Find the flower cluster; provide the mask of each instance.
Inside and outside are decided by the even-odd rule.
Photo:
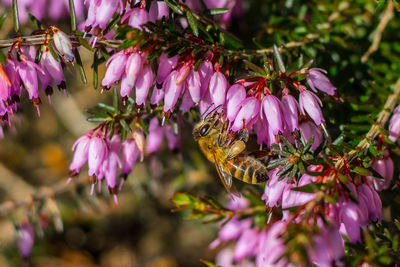
[[[9,52],[6,65],[0,65],[0,114],[3,123],[7,123],[11,126],[11,119],[14,113],[18,109],[18,105],[23,89],[27,92],[29,98],[37,109],[38,115],[40,115],[39,106],[41,102],[39,95],[39,83],[44,90],[50,101],[50,96],[53,92],[53,80],[59,89],[66,90],[65,78],[63,72],[63,68],[64,62],[71,62],[75,59],[72,50],[72,45],[67,35],[59,30],[55,27],[50,27],[53,37],[54,51],[59,55],[53,55],[49,48],[49,42],[43,45],[40,52],[37,46],[21,46],[22,40],[18,40],[11,48]]]

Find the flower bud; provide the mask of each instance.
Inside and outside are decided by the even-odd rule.
[[[74,154],[73,159],[69,167],[70,170],[76,172],[74,173],[78,174],[85,163],[87,162],[88,158],[89,147],[90,137],[87,135],[83,135],[85,136],[80,137],[74,144],[72,148],[73,151],[75,151]]]
[[[163,53],[162,53],[159,59],[159,64],[157,72],[156,82],[159,84],[163,83],[164,81],[175,67],[178,61],[178,57],[177,55],[168,59],[167,54]]]
[[[342,205],[340,211],[340,219],[344,226],[343,229],[344,231],[347,235],[352,243],[355,243],[361,241],[360,224],[359,210],[356,204],[352,202],[348,202],[343,204]]]
[[[163,85],[163,88],[165,92],[164,101],[164,109],[163,107],[164,112],[173,111],[175,105],[181,93],[183,86],[184,85],[179,85],[176,83],[178,75],[178,71],[173,71],[167,78]]]
[[[211,62],[207,60],[201,63],[199,68],[198,71],[200,76],[201,84],[201,97],[204,97],[208,91],[210,80],[213,74],[213,67]]]
[[[120,51],[109,58],[106,64],[107,68],[105,75],[102,81],[102,86],[108,88],[114,83],[119,80],[120,80],[122,76],[125,71],[126,61],[127,63],[127,57],[124,51]]]
[[[400,135],[400,112],[395,112],[390,121],[389,128],[389,138],[392,142],[396,142]]]
[[[94,175],[99,176],[101,169],[103,163],[107,156],[108,152],[107,144],[105,140],[103,138],[97,137],[92,137],[89,143],[88,158],[89,176],[90,176]]]
[[[140,8],[135,8],[125,14],[123,18],[120,20],[123,22],[128,18],[129,18],[128,25],[132,27],[133,28],[142,29],[141,26],[149,21],[149,15],[145,9],[138,7]]]
[[[229,89],[226,96],[226,110],[227,118],[230,122],[234,121],[240,109],[241,105],[240,105],[244,100],[246,97],[246,93],[245,89],[242,85],[238,84],[233,84]]]
[[[186,80],[186,86],[194,103],[198,103],[200,101],[201,97],[201,82],[199,73],[192,68],[191,68],[190,72]]]
[[[153,83],[153,72],[150,66],[151,65],[145,65],[141,74],[137,80],[136,83],[136,104],[139,106],[143,106],[146,104],[146,100],[149,92],[149,90]]]
[[[285,121],[289,131],[293,134],[294,131],[299,129],[298,119],[298,115],[299,105],[297,101],[293,96],[289,95],[284,95],[281,102],[282,104],[282,112],[284,116]]]
[[[24,259],[28,259],[30,256],[32,252],[32,248],[34,244],[34,229],[32,225],[28,222],[21,224],[17,229],[18,233],[17,243],[21,257]]]
[[[212,76],[210,80],[209,89],[210,95],[213,102],[216,107],[220,105],[224,105],[225,102],[226,92],[228,86],[228,82],[225,76],[225,75],[220,72],[216,71]]]
[[[313,120],[317,125],[321,125],[325,120],[324,120],[320,106],[322,106],[322,103],[320,99],[313,93],[309,91],[305,90],[301,91],[303,92],[300,92],[299,100],[301,113],[305,115],[305,110],[307,113]]]
[[[131,88],[133,88],[138,77],[141,74],[143,66],[143,61],[142,56],[137,53],[132,53],[128,58],[126,63],[125,70],[126,75],[127,79],[127,85]]]
[[[284,123],[283,116],[281,108],[281,104],[280,100],[276,97],[272,95],[267,95],[263,98],[261,106],[261,116],[262,118],[265,114],[265,117],[268,123],[268,125],[270,129],[275,136],[284,131]]]
[[[98,2],[95,15],[96,24],[102,29],[105,29],[108,23],[116,11],[118,6],[118,4],[114,1],[116,0],[102,0],[100,1],[96,1]]]
[[[48,49],[47,50],[46,48],[41,57],[41,63],[42,65],[50,75],[57,85],[59,85],[64,81],[65,83],[65,78],[64,76],[62,67],[60,62],[57,61],[53,56]]]

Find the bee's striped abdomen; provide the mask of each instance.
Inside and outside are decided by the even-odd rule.
[[[226,165],[227,169],[232,176],[237,179],[244,181],[244,182],[253,184],[266,182],[269,178],[268,174],[267,169],[263,164],[253,157],[245,156],[238,155],[238,156],[228,161]]]

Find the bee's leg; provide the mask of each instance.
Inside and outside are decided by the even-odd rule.
[[[226,158],[227,161],[235,157],[245,150],[246,146],[245,142],[244,142],[241,140],[237,140],[233,142],[229,149],[228,154]]]

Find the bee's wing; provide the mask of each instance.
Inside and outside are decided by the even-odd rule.
[[[215,154],[213,155],[216,168],[219,175],[219,177],[225,188],[229,194],[232,194],[238,197],[240,197],[240,193],[239,193],[234,185],[232,180],[232,176],[228,173],[224,171],[216,157]]]
[[[271,155],[271,152],[267,150],[254,150],[256,151],[249,152],[248,155],[251,156],[255,157],[257,159],[261,160],[265,158],[266,157]]]

